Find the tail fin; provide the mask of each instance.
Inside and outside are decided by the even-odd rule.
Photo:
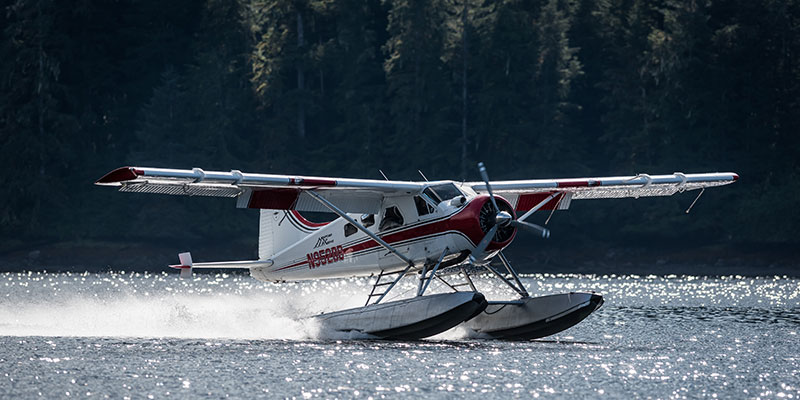
[[[190,252],[186,252],[178,254],[180,263],[179,265],[170,265],[170,267],[179,269],[181,270],[180,277],[183,278],[191,278],[192,274],[192,266],[193,264],[191,254]]]
[[[314,223],[309,221],[304,218],[296,211],[260,209],[258,252],[258,260],[265,260],[317,230],[322,226],[327,225],[324,223]]]

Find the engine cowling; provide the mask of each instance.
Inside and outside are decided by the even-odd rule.
[[[486,234],[496,223],[496,212],[488,197],[479,210],[479,223],[482,231]],[[499,226],[492,240],[493,243],[503,243],[509,241],[514,237],[517,228],[509,223],[506,224]],[[506,200],[496,196],[497,205],[501,212],[506,212],[514,218],[516,217],[513,208]]]
[[[460,231],[470,238],[474,246],[478,244],[496,223],[496,214],[488,196],[482,195],[474,198],[465,207],[462,211],[452,217],[450,221],[450,228]],[[499,226],[497,231],[494,237],[485,250],[489,251],[501,250],[510,244],[515,236],[517,228],[510,224]],[[502,197],[496,196],[494,197],[501,212],[506,212],[512,216],[512,218],[516,218],[514,210],[510,203]]]

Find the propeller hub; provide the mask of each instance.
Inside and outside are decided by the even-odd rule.
[[[500,211],[502,212],[497,213],[495,217],[495,223],[500,226],[504,227],[509,225],[513,219],[513,218],[509,213],[505,211]]]

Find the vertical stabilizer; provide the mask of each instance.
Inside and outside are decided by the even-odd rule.
[[[312,223],[308,221],[295,211],[261,209],[259,225],[258,256],[259,260],[265,260],[270,258],[275,254],[292,245],[318,229],[325,224]]]
[[[180,276],[182,278],[192,278],[192,269],[193,263],[190,251],[177,255],[179,256],[180,266],[173,266],[181,269]]]
[[[273,227],[277,225],[276,218],[281,211],[275,210],[261,209],[260,212],[258,249],[258,259],[263,260],[267,259],[275,253],[273,250],[273,239],[274,235],[273,231]]]

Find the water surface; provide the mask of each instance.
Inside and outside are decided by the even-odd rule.
[[[191,280],[179,280],[175,275],[124,273],[87,274],[3,273],[0,282],[0,398],[61,397],[162,398],[166,397],[361,398],[416,398],[421,395],[442,397],[456,395],[486,398],[587,397],[630,398],[798,398],[800,394],[800,280],[791,278],[529,275],[523,280],[534,295],[593,290],[605,295],[606,305],[579,325],[543,341],[513,342],[469,339],[457,328],[425,341],[395,342],[357,340],[321,330],[301,317],[364,304],[370,281],[365,279],[334,280],[279,285],[259,282],[242,275],[197,275]],[[481,279],[478,286],[490,299],[511,298],[510,291]],[[412,293],[415,287],[410,282],[392,293]]]

